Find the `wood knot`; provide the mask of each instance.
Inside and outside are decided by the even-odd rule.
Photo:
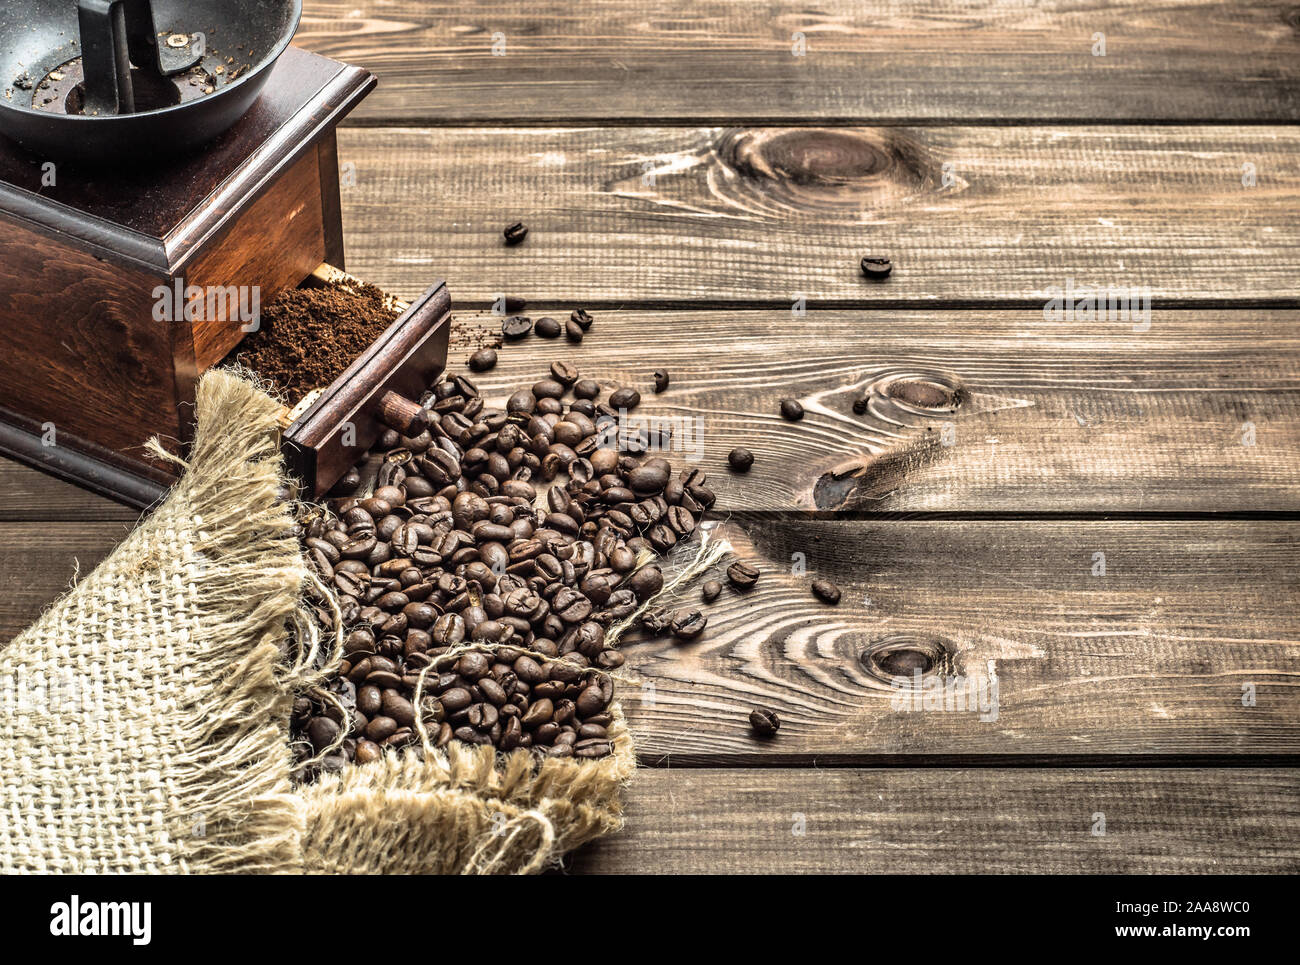
[[[832,129],[796,129],[774,132],[748,132],[731,142],[733,166],[746,176],[787,180],[801,186],[819,185],[838,186],[887,174],[892,165],[891,156],[882,141],[848,131]]]
[[[871,677],[892,687],[899,687],[903,682],[934,673],[949,675],[955,671],[955,647],[940,639],[909,634],[897,634],[880,638],[870,643],[859,656],[859,661]]]
[[[766,202],[793,211],[822,212],[840,210],[857,213],[916,194],[939,182],[940,166],[920,144],[896,128],[765,128],[761,129],[734,129],[724,132],[715,149],[718,162],[740,178],[718,180],[714,187],[760,197]]]
[[[949,373],[931,370],[927,371],[896,371],[882,373],[867,384],[864,395],[868,409],[874,415],[895,422],[904,421],[899,418],[906,414],[939,417],[950,415],[958,409],[969,395],[958,377]]]
[[[915,407],[925,409],[941,409],[952,410],[958,403],[958,389],[935,381],[923,379],[911,379],[893,382],[888,388],[888,393],[891,398]]]

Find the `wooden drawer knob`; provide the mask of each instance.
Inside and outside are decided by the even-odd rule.
[[[425,430],[428,425],[426,412],[419,404],[393,391],[387,391],[380,397],[378,405],[378,416],[384,424],[406,437],[417,436]]]

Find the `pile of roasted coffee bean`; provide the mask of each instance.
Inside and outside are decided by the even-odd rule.
[[[323,691],[297,699],[292,713],[297,747],[304,760],[346,737],[324,760],[325,770],[377,759],[383,748],[419,744],[419,722],[437,747],[456,740],[508,750],[525,747],[552,757],[599,758],[611,753],[612,672],[624,662],[621,654],[606,642],[606,631],[663,588],[663,573],[652,560],[690,537],[715,498],[698,468],[678,473],[652,450],[668,440],[618,426],[618,417],[641,401],[635,389],[617,388],[602,403],[600,386],[563,361],[554,363],[549,376],[510,395],[504,408],[489,407],[469,377],[441,380],[423,400],[429,428],[410,438],[389,430],[331,495],[328,513],[300,521],[300,536],[312,566],[337,592],[347,633],[342,671]],[[704,620],[685,612],[673,630],[686,638],[699,633]],[[730,578],[751,585],[758,573],[749,566]],[[368,495],[357,496],[366,470],[375,476]]]

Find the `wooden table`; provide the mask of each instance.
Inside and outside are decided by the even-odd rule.
[[[764,571],[752,595],[723,594],[698,643],[635,642],[626,651],[639,683],[623,689],[644,766],[628,793],[628,829],[577,854],[571,866],[585,871],[1295,871],[1300,868],[1300,333],[1300,9],[1292,2],[851,3],[643,2],[441,4],[422,0],[309,0],[299,44],[376,70],[382,85],[340,135],[350,270],[407,297],[444,275],[460,312],[454,360],[461,362],[499,292],[526,296],[533,316],[587,307],[598,321],[572,359],[586,374],[642,387],[650,411],[692,426],[720,495],[718,532]],[[7,638],[124,536],[131,513],[11,463],[1,464],[0,623]],[[878,661],[893,640],[928,649],[948,672],[997,677],[998,714],[899,710]],[[1043,311],[1052,291],[1066,286],[1137,290],[1130,318]],[[535,339],[505,352],[486,388],[539,377],[561,346]],[[785,723],[775,741],[754,740],[746,722],[753,706],[775,707]],[[857,269],[863,253],[890,255],[893,276],[872,284]],[[814,574],[837,581],[845,599],[830,609],[808,592]],[[723,457],[741,443],[757,454],[748,476],[729,475]],[[526,245],[503,247],[500,228],[520,219],[532,228]],[[776,414],[779,398],[801,398],[809,414],[795,425]],[[670,391],[651,396],[648,375],[660,365],[673,374]]]

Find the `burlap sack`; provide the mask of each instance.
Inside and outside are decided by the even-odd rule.
[[[620,790],[635,768],[623,715],[616,710],[614,755],[596,762],[537,760],[522,750],[505,757],[488,748],[407,751],[300,788],[292,783],[288,725],[293,696],[330,669],[300,605],[311,578],[292,533],[273,425],[279,407],[270,397],[236,376],[214,371],[198,387],[198,421],[191,463],[169,496],[101,565],[5,648],[0,713],[0,872],[533,872],[545,867],[566,850],[620,826]]]

